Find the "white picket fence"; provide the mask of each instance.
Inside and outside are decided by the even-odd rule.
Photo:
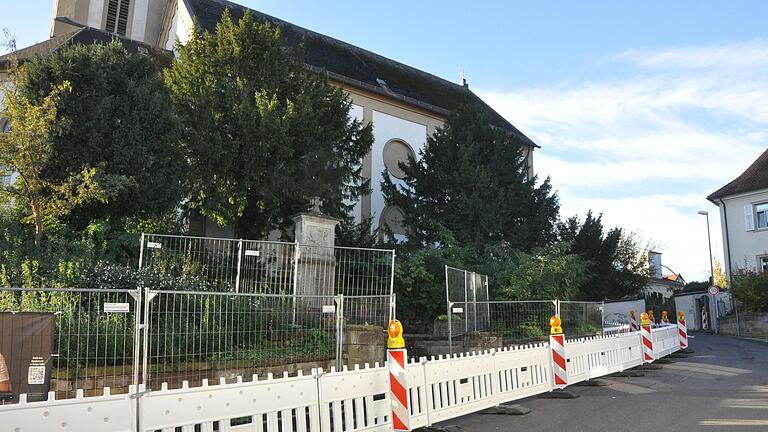
[[[98,430],[104,432],[174,432],[178,426],[183,432],[202,431],[316,432],[391,431],[388,368],[377,364],[372,367],[325,371],[318,369],[307,375],[259,378],[227,384],[224,380],[214,385],[204,382],[202,387],[146,391],[132,387],[129,394],[110,395],[107,388],[103,397],[84,397],[80,392],[75,399],[55,400],[53,393],[45,402],[27,402],[23,394],[19,404],[0,406],[1,429],[17,432]],[[412,428],[427,426],[511,401],[553,390],[551,355],[548,344],[543,343],[441,357],[410,359],[407,372]],[[638,366],[642,363],[641,339],[638,332],[599,337],[567,340],[565,345],[569,385]],[[655,357],[659,358],[679,350],[677,326],[652,329]]]

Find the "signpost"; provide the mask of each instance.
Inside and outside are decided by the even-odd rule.
[[[717,286],[711,285],[708,289],[708,293],[710,297],[711,311],[710,325],[714,333],[718,333],[719,326],[718,319],[718,306],[716,297],[720,290]]]

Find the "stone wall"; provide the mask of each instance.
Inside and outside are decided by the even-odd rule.
[[[744,337],[764,340],[768,340],[768,313],[754,313],[750,314],[740,314],[738,318],[738,323],[741,331],[740,336]],[[721,334],[734,335],[738,335],[737,328],[737,320],[735,315],[730,315],[732,316],[719,318],[719,331]]]
[[[351,367],[358,363],[361,367],[366,363],[372,366],[377,362],[381,364],[386,360],[386,352],[387,334],[385,329],[381,327],[373,325],[346,325],[344,328],[344,348],[343,359],[345,364]]]

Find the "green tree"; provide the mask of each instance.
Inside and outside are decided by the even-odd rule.
[[[329,83],[325,74],[306,70],[300,53],[295,53],[281,44],[280,30],[267,23],[260,23],[248,12],[236,23],[226,11],[214,34],[202,33],[196,28],[187,44],[177,46],[178,58],[164,76],[171,91],[175,110],[184,125],[182,138],[189,153],[191,180],[190,205],[222,225],[233,224],[239,236],[261,237],[273,229],[282,229],[291,224],[291,216],[308,208],[310,199],[315,195],[323,199],[322,212],[337,217],[346,217],[351,206],[344,203],[358,198],[367,188],[361,177],[361,161],[372,145],[371,128],[349,118],[351,102],[343,91]]]
[[[618,299],[637,294],[646,284],[648,279],[647,262],[647,255],[634,234],[626,234],[619,228],[614,228],[605,232],[602,221],[602,215],[595,217],[590,210],[583,223],[575,216],[557,225],[560,241],[570,244],[570,252],[579,255],[589,262],[588,269],[589,277],[581,285],[577,291],[576,297],[583,300],[593,300]]]
[[[418,245],[433,244],[437,239],[438,225],[450,231],[460,243],[483,245],[504,242],[508,247],[525,250],[548,245],[553,239],[553,228],[558,216],[559,205],[557,195],[552,193],[549,178],[537,186],[535,178],[529,180],[527,163],[523,155],[523,145],[519,139],[492,125],[487,112],[475,104],[458,108],[450,114],[445,124],[430,137],[419,161],[411,160],[401,166],[405,173],[404,186],[396,186],[385,171],[382,186],[388,204],[398,206],[405,212],[406,222],[413,230],[412,241]]]
[[[172,211],[183,198],[183,176],[186,164],[177,136],[177,127],[172,112],[168,93],[163,83],[159,65],[148,56],[128,53],[118,41],[105,44],[65,45],[47,57],[37,57],[24,64],[23,78],[16,82],[16,94],[34,106],[43,106],[52,92],[66,82],[72,91],[59,92],[55,120],[67,126],[49,137],[48,155],[40,169],[41,179],[54,184],[63,184],[74,178],[109,186],[109,194],[91,200],[72,203],[65,221],[78,229],[84,229],[92,220],[111,218],[118,222],[128,217],[149,218]],[[22,122],[11,119],[12,128],[28,128]]]
[[[514,265],[509,265],[507,275],[499,274],[504,279],[501,284],[501,295],[505,298],[513,300],[549,300],[553,299],[570,300],[589,278],[588,269],[590,262],[577,255],[569,252],[566,244],[560,243],[551,247],[536,250],[531,253],[519,252],[512,253]]]
[[[15,182],[0,187],[4,205],[11,204],[28,210],[28,216],[24,218],[35,226],[35,245],[40,245],[46,227],[56,223],[60,218],[68,216],[77,206],[93,202],[105,202],[112,196],[115,186],[110,179],[99,176],[95,168],[86,167],[61,179],[52,179],[46,176],[46,168],[51,164],[55,154],[55,140],[69,129],[68,122],[57,115],[63,95],[71,93],[71,85],[67,80],[56,86],[37,104],[21,94],[25,73],[25,69],[13,72],[13,85],[6,94],[3,114],[12,125],[10,131],[0,134],[0,174],[18,176]]]

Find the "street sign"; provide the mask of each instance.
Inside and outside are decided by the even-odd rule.
[[[710,286],[708,289],[708,291],[709,295],[714,296],[716,296],[719,292],[719,288],[716,286]]]

